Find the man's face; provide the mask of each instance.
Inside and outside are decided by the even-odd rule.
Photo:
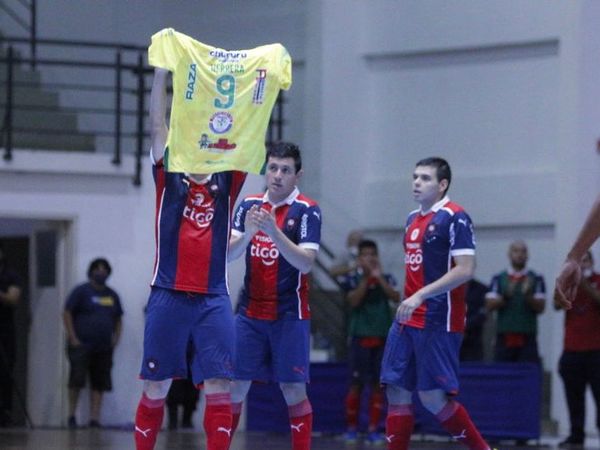
[[[427,210],[443,197],[445,189],[447,188],[448,184],[447,180],[438,181],[437,177],[436,168],[432,166],[417,166],[413,173],[413,198],[421,205],[424,210]]]
[[[294,159],[290,157],[283,158],[269,157],[266,168],[266,180],[269,199],[276,204],[289,196],[301,178],[302,170],[296,173],[295,170]]]
[[[510,245],[509,251],[509,257],[511,264],[516,270],[520,270],[524,268],[527,262],[528,258],[528,250],[526,245],[522,242],[515,242]]]
[[[365,247],[359,250],[358,261],[360,266],[364,269],[372,269],[376,267],[378,263],[378,254],[376,249],[372,247]]]

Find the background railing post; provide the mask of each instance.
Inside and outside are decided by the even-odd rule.
[[[30,7],[30,44],[31,60],[30,64],[33,70],[36,66],[37,52],[37,0],[31,0]]]
[[[8,161],[12,160],[12,149],[13,107],[13,82],[14,60],[14,54],[13,47],[12,45],[8,47],[7,75],[6,92],[6,101],[5,122],[4,124],[6,140],[6,145],[5,149],[4,160]]]
[[[138,64],[137,68],[138,80],[138,89],[137,96],[138,94],[137,111],[137,137],[136,160],[136,169],[134,179],[134,185],[138,186],[141,185],[141,160],[143,152],[144,138],[144,125],[145,103],[144,101],[145,93],[144,57],[142,52],[138,57]]]
[[[122,98],[122,81],[121,76],[122,66],[121,68],[122,60],[122,55],[119,49],[116,54],[116,64],[115,71],[116,69],[115,90],[115,146],[114,157],[112,163],[119,166],[121,163],[121,118],[122,112],[121,108]]]

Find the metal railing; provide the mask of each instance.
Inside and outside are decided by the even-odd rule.
[[[36,44],[41,49],[47,49],[51,56],[45,57],[31,55],[23,58],[15,48],[29,43],[29,39],[24,38],[0,36],[0,48],[7,48],[6,57],[0,58],[0,68],[6,67],[5,90],[5,100],[0,105],[5,111],[1,129],[5,160],[12,159],[16,133],[43,136],[76,136],[103,141],[105,151],[111,151],[113,155],[112,163],[120,166],[124,147],[136,155],[134,185],[141,185],[141,159],[147,146],[146,108],[149,91],[146,77],[152,75],[153,69],[145,64],[146,47],[118,43],[49,39],[38,39]],[[95,126],[87,128],[84,132],[75,127],[46,128],[32,124],[15,126],[14,120],[16,111],[22,114],[34,112],[56,112],[74,115],[77,121],[87,117]],[[28,104],[18,101],[15,94],[18,90],[37,89],[41,92],[76,93],[73,106],[45,105],[41,103]],[[79,80],[76,82],[40,82],[16,81],[15,73],[28,63],[40,69],[61,71],[59,80]],[[273,111],[267,135],[267,142],[283,139],[284,111],[284,98],[280,95]],[[65,58],[65,54],[75,55],[82,50],[86,52],[85,56]],[[52,56],[52,48],[59,57]],[[90,150],[96,150],[96,142]]]
[[[18,10],[8,5],[2,0],[0,0],[0,8],[11,20],[28,33],[29,39],[30,54],[32,60],[31,67],[35,69],[35,62],[37,51],[36,45],[37,43],[37,0],[17,0],[13,3],[17,4]]]

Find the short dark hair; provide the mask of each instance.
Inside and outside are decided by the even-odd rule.
[[[277,141],[270,144],[267,151],[266,158],[266,163],[270,157],[279,158],[293,158],[294,160],[295,172],[298,173],[302,168],[302,162],[299,148],[295,143],[281,141]]]
[[[107,259],[100,257],[100,258],[93,259],[89,265],[87,273],[88,278],[90,278],[92,274],[92,272],[102,265],[106,267],[108,272],[108,275],[110,275],[112,271],[111,265],[109,263]]]
[[[378,247],[375,241],[373,240],[368,239],[364,239],[359,242],[358,246],[358,250],[359,254],[364,249],[370,248],[374,249],[377,254],[378,254]]]
[[[421,166],[428,166],[436,168],[436,176],[439,183],[444,179],[448,181],[448,186],[444,192],[445,196],[451,184],[452,175],[450,166],[448,162],[444,159],[440,157],[429,157],[420,160],[416,163],[416,167]]]

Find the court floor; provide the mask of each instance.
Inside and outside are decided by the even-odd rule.
[[[106,429],[81,429],[73,431],[62,429],[16,429],[0,429],[0,450],[7,450],[117,450],[134,449],[133,436],[130,431]],[[289,436],[280,434],[251,433],[239,432],[234,439],[231,450],[285,450],[290,448]],[[197,431],[168,431],[164,430],[159,436],[155,450],[195,450],[204,449],[204,435]],[[361,450],[384,449],[385,445],[373,446],[359,441],[353,444],[347,444],[338,436],[315,435],[313,439],[312,450],[327,450],[342,449]],[[418,436],[411,445],[411,449],[443,449],[452,450],[465,448],[447,440]],[[530,441],[528,446],[517,446],[512,442],[502,442],[493,444],[500,450],[507,449],[555,449],[560,439],[549,437],[536,442]],[[588,439],[585,449],[600,449],[597,439]]]

